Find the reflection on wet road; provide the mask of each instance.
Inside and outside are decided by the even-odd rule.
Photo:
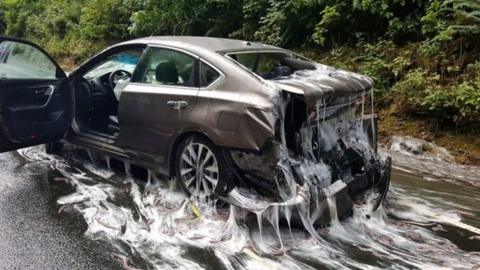
[[[385,206],[372,214],[368,203],[356,208],[353,218],[331,228],[317,231],[321,237],[315,239],[300,230],[280,229],[280,238],[266,218],[259,227],[256,218],[234,207],[216,210],[200,209],[191,203],[167,180],[139,173],[136,178],[145,178],[149,181],[136,180],[120,171],[106,169],[104,162],[93,163],[77,154],[72,157],[55,157],[44,154],[40,147],[19,151],[24,159],[23,163],[12,159],[10,154],[2,157],[4,175],[0,190],[5,194],[21,181],[23,188],[15,197],[22,197],[24,201],[13,200],[1,206],[0,216],[5,220],[12,211],[17,211],[18,215],[10,216],[7,227],[15,235],[16,223],[33,228],[33,234],[20,242],[34,246],[42,245],[49,241],[71,250],[82,249],[86,254],[64,254],[57,268],[66,268],[60,264],[76,261],[80,264],[86,255],[91,260],[98,260],[101,265],[113,257],[125,269],[369,269],[405,269],[474,268],[480,266],[480,210],[479,206],[480,188],[465,183],[437,181],[397,170],[393,176],[393,184]],[[22,251],[15,251],[18,245],[12,248],[7,235],[0,233],[0,248],[14,254],[14,258],[6,256],[2,261],[10,260],[11,264],[21,266]],[[53,268],[55,261],[36,261],[43,268]],[[76,236],[83,219],[84,238]],[[45,240],[50,235],[44,231],[62,231]],[[100,248],[105,256],[97,258]],[[76,268],[112,268],[105,266]],[[75,190],[64,190],[70,184]],[[65,243],[59,239],[71,237]],[[51,244],[54,250],[61,247]],[[41,224],[42,228],[36,228],[36,224]],[[24,199],[31,195],[32,200]]]
[[[0,154],[0,269],[115,269],[119,264],[109,256],[104,255],[111,248],[107,245],[96,243],[82,236],[86,228],[83,218],[77,214],[67,215],[57,213],[58,207],[56,200],[61,196],[73,192],[69,185],[51,182],[59,174],[50,168],[51,163],[40,159],[36,162],[26,161],[15,153]]]

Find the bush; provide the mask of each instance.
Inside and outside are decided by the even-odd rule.
[[[458,124],[478,120],[478,98],[480,69],[480,6],[478,0],[271,0],[141,0],[2,0],[0,4],[0,32],[32,40],[47,48],[57,58],[69,57],[78,63],[109,44],[122,40],[141,36],[160,35],[194,35],[228,37],[262,41],[267,43],[309,52],[326,63],[366,74],[374,78],[377,95],[391,101],[381,104],[400,103],[403,111],[414,113],[430,113],[442,118],[452,119]]]
[[[421,103],[425,108],[442,116],[443,117],[450,118],[457,124],[477,123],[480,118],[480,78],[477,78],[477,80],[473,82],[465,82],[461,84],[443,88],[429,89],[426,91],[426,95]]]
[[[134,2],[136,1],[124,0],[91,0],[86,2],[84,6],[81,10],[82,12],[79,23],[80,31],[85,40],[122,40],[130,37],[128,30],[132,13],[140,6]]]
[[[418,110],[421,106],[423,102],[427,90],[437,85],[438,81],[438,76],[430,77],[425,70],[420,69],[416,69],[409,72],[399,81],[393,86],[393,94],[396,99],[396,102],[401,105],[401,109],[405,111],[414,110],[412,109]]]

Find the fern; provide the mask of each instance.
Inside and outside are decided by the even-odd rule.
[[[452,37],[457,35],[461,35],[470,39],[470,35],[474,36],[480,34],[480,2],[477,0],[447,0],[442,2],[440,6],[433,4],[431,5],[439,7],[430,9],[431,14],[426,14],[434,21],[436,21],[436,25],[439,30],[437,37],[444,35],[447,33]]]

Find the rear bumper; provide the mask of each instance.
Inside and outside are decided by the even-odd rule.
[[[391,174],[391,158],[389,157],[382,161],[377,161],[377,163],[364,173],[355,175],[353,180],[347,183],[340,180],[337,181],[327,188],[327,192],[336,205],[333,208],[329,202],[328,203],[326,194],[317,194],[318,198],[311,197],[310,216],[314,227],[325,227],[332,223],[332,217],[336,216],[340,221],[350,217],[353,212],[353,205],[355,201],[362,201],[364,197],[373,193],[372,210],[375,211],[381,206],[385,199],[389,190]],[[338,211],[332,215],[331,210]]]
[[[354,179],[347,184],[349,195],[353,200],[359,197],[364,195],[367,191],[372,190],[377,193],[379,196],[374,205],[374,210],[378,209],[378,208],[382,203],[384,201],[390,185],[390,181],[391,173],[392,162],[390,156],[383,161],[379,160],[364,173],[358,174],[353,177]]]
[[[391,158],[388,158],[383,161],[379,161],[363,174],[356,175],[353,180],[348,183],[338,180],[328,187],[319,192],[313,192],[305,186],[297,186],[296,194],[290,200],[283,202],[272,202],[259,194],[253,194],[250,190],[239,188],[235,188],[227,195],[221,198],[227,202],[255,214],[271,218],[276,216],[289,221],[292,226],[308,228],[310,225],[314,228],[319,228],[329,226],[332,222],[332,217],[337,217],[340,221],[350,217],[353,212],[353,207],[354,201],[360,197],[365,196],[367,192],[372,191],[376,194],[373,204],[373,210],[377,210],[385,200],[390,184],[391,162]],[[331,212],[336,210],[336,214]]]

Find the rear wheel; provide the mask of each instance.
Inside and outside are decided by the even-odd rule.
[[[224,194],[228,189],[228,185],[232,178],[231,170],[228,165],[221,150],[206,139],[200,137],[192,136],[187,139],[180,144],[177,150],[175,162],[176,178],[180,187],[189,195],[198,198],[209,198],[216,197],[220,194]]]

